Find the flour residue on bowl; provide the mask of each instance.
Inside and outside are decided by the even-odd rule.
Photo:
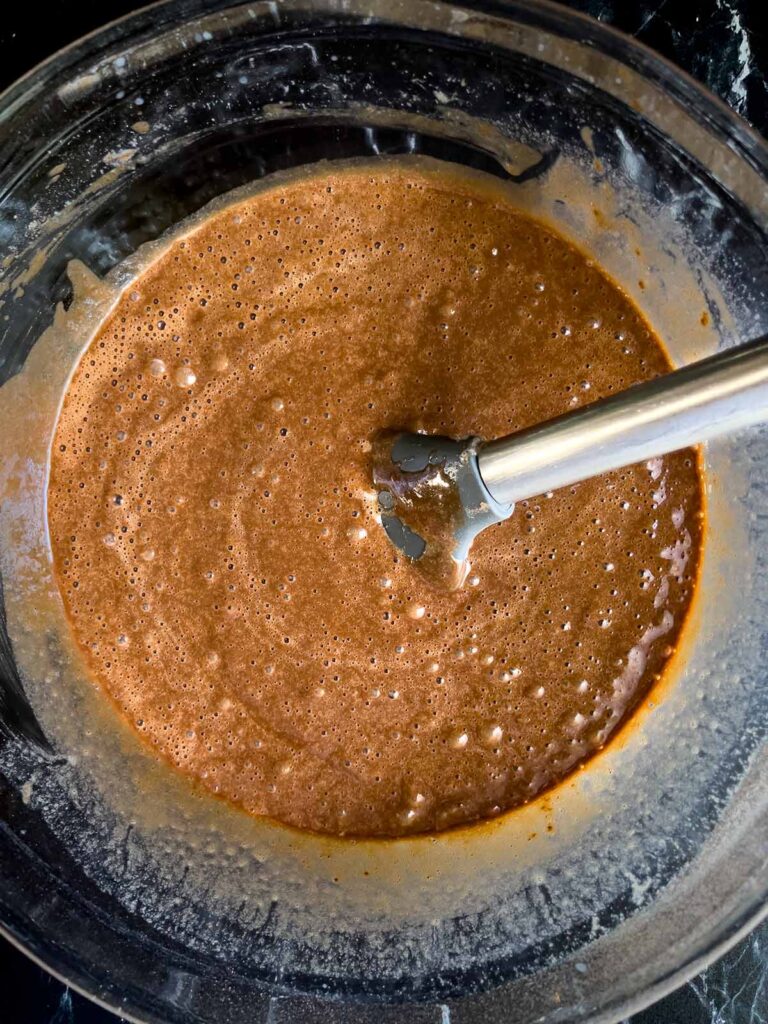
[[[327,972],[331,958],[366,976],[400,977],[406,959],[419,972],[476,966],[478,942],[489,959],[533,945],[568,922],[587,922],[591,938],[601,932],[600,900],[625,888],[624,870],[632,863],[634,878],[649,878],[645,846],[630,836],[624,817],[635,804],[636,764],[648,779],[643,742],[666,722],[685,720],[684,695],[671,694],[644,734],[601,758],[549,798],[487,825],[431,838],[374,843],[307,836],[247,816],[196,792],[152,757],[88,680],[77,651],[68,643],[62,607],[51,571],[44,502],[48,449],[65,386],[87,342],[145,268],[196,226],[192,223],[139,253],[104,282],[75,267],[76,299],[68,313],[59,310],[54,328],[36,345],[23,372],[0,393],[0,414],[13,456],[3,464],[2,545],[6,604],[17,657],[31,701],[60,757],[54,766],[22,751],[3,752],[7,770],[23,783],[36,771],[30,802],[63,837],[94,880],[165,933],[175,935],[195,949],[250,962],[256,948],[264,970]],[[514,186],[514,204],[546,219],[561,215],[564,190],[574,198],[557,226],[567,234],[584,229],[589,246],[601,247],[590,220],[595,194],[588,175],[577,189],[578,169],[563,162],[544,179]],[[680,292],[701,300],[695,276],[686,277],[685,264],[666,263],[661,245],[655,263],[667,287],[680,280]],[[600,886],[588,882],[596,867],[585,852],[595,845],[622,853],[599,864]],[[695,723],[675,730],[677,744],[708,745]],[[457,931],[461,919],[472,919],[472,949],[464,948]],[[543,892],[557,887],[559,921],[550,918]],[[648,259],[652,226],[633,229],[645,238]],[[216,209],[241,201],[248,193],[225,197]],[[613,247],[614,254],[631,265],[636,257]],[[683,303],[664,314],[684,316]],[[601,183],[602,203],[607,205],[609,189]],[[652,288],[647,297],[653,310],[656,294]],[[653,770],[667,771],[663,759]],[[168,915],[169,899],[178,911]]]

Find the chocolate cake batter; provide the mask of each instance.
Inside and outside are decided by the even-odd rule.
[[[441,829],[499,813],[536,797],[605,744],[663,670],[679,636],[695,582],[701,534],[701,489],[694,452],[666,457],[519,504],[510,520],[481,534],[473,550],[472,574],[458,593],[437,592],[393,548],[380,526],[370,472],[370,443],[380,429],[418,429],[453,436],[506,434],[669,369],[667,357],[640,313],[607,274],[549,228],[518,212],[506,187],[482,176],[414,160],[326,166],[261,188],[212,214],[176,241],[127,288],[83,355],[66,395],[52,449],[48,516],[56,573],[73,632],[98,683],[157,752],[199,784],[248,810],[303,828],[338,834],[392,836]]]

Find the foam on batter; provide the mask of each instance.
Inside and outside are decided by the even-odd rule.
[[[379,526],[370,477],[370,439],[383,428],[493,437],[524,427],[668,369],[668,358],[639,311],[603,271],[554,232],[511,206],[499,189],[454,170],[435,171],[390,161],[381,172],[354,166],[284,183],[216,212],[165,251],[122,296],[85,351],[66,395],[52,451],[48,519],[57,575],[73,632],[98,682],[152,747],[203,786],[254,813],[315,831],[360,835],[395,835],[439,829],[489,816],[532,799],[605,744],[662,670],[675,645],[693,591],[701,532],[699,472],[693,452],[666,457],[518,505],[513,518],[479,537],[466,590],[439,595],[395,552]]]

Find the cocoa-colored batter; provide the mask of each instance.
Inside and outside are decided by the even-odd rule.
[[[694,587],[701,534],[701,482],[694,452],[660,459],[519,504],[510,520],[483,533],[473,549],[473,574],[457,593],[437,593],[394,549],[380,527],[370,473],[370,441],[380,429],[418,429],[454,436],[506,434],[668,369],[668,359],[642,316],[612,280],[553,231],[516,210],[504,185],[427,162],[384,161],[323,168],[261,189],[212,215],[167,250],[127,289],[86,350],[66,395],[52,450],[48,519],[56,571],[73,632],[98,682],[158,753],[207,788],[257,814],[321,832],[396,836],[471,822],[528,801],[602,747],[661,672],[675,645]]]

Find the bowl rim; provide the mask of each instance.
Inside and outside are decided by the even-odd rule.
[[[768,140],[738,112],[704,83],[633,35],[555,0],[436,0],[441,6],[461,8],[499,17],[530,21],[532,15],[544,15],[551,25],[565,29],[569,23],[579,25],[584,31],[579,35],[583,41],[600,40],[612,41],[616,47],[638,54],[642,70],[652,70],[676,99],[695,99],[706,107],[720,130],[726,131],[730,139],[738,145],[741,155],[750,158],[762,173],[768,175]],[[235,6],[244,0],[214,0],[199,6],[192,0],[152,0],[95,28],[52,52],[0,91],[0,126],[8,108],[30,100],[29,92],[36,84],[36,80],[75,63],[86,44],[96,41],[106,44],[119,35],[125,24],[151,18],[155,28],[154,14],[179,7],[197,8],[197,13],[214,13],[214,9]],[[618,57],[625,64],[626,52]]]

